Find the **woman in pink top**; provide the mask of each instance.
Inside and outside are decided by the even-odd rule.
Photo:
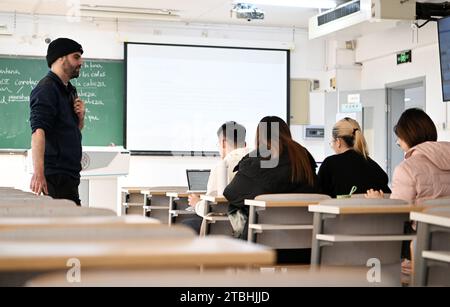
[[[393,175],[391,198],[404,200],[413,203],[420,203],[427,199],[432,199],[441,197],[450,196],[450,142],[437,142],[437,133],[436,128],[432,120],[424,111],[415,108],[406,110],[401,116],[394,130],[398,139],[397,143],[405,152],[405,160],[400,163],[396,168]],[[382,192],[378,191],[368,190],[366,197],[371,198],[375,198],[382,197]]]
[[[403,113],[394,129],[394,131],[398,139],[397,143],[405,153],[405,159],[396,168],[393,175],[392,186],[392,193],[390,198],[401,199],[416,204],[428,199],[450,196],[450,142],[437,142],[437,133],[435,125],[429,116],[423,111],[419,109],[408,109]],[[408,276],[411,272],[410,252],[412,249],[412,245],[408,251],[407,245],[402,248],[402,258],[406,258],[402,263],[402,272]],[[366,197],[371,198],[376,198],[383,197],[383,191],[368,190]],[[414,233],[415,229],[415,224],[406,225],[405,233]]]

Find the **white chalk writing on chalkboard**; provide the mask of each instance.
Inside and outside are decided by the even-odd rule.
[[[83,144],[89,146],[105,146],[111,143],[122,144],[123,140],[123,61],[105,60],[90,60],[86,59],[80,72],[80,77],[70,81],[77,89],[78,96],[86,103],[86,110],[85,125],[83,131]],[[32,91],[47,73],[48,69],[44,58],[37,58],[0,56],[0,148],[24,149],[29,148],[31,139],[31,130],[29,120],[29,98]]]
[[[88,122],[100,121],[102,112],[101,107],[105,105],[104,101],[96,96],[95,90],[98,88],[103,88],[107,87],[105,79],[107,78],[107,73],[101,69],[103,69],[103,65],[97,63],[85,62],[82,69],[83,69],[79,76],[83,79],[75,79],[71,80],[71,83],[78,88],[78,92],[79,96],[85,103],[90,112],[95,112],[87,117]],[[16,103],[22,103],[29,102],[29,96],[33,88],[38,84],[39,80],[35,80],[30,77],[21,79],[21,75],[25,75],[18,69],[7,67],[0,67],[0,104],[5,105]],[[95,105],[95,111],[91,108]]]

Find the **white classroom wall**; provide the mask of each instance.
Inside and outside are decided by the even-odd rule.
[[[18,15],[15,32],[13,36],[0,36],[0,55],[19,55],[42,56],[46,55],[47,45],[44,41],[45,38],[69,37],[81,42],[85,51],[83,56],[87,58],[123,59],[123,41],[171,43],[272,48],[291,48],[291,77],[302,79],[319,79],[322,89],[328,82],[328,77],[325,71],[325,44],[323,40],[308,41],[306,30],[281,28],[265,28],[250,26],[206,25],[177,23],[143,22],[70,22],[64,17]],[[160,157],[132,156],[130,164],[130,175],[120,180],[121,186],[186,185],[184,170],[188,168],[212,168],[219,158],[189,157]],[[28,187],[30,176],[26,171],[24,155],[11,155],[7,153],[0,153],[0,186],[14,186],[24,188]],[[306,146],[319,162],[324,159],[323,141],[303,140],[303,127],[292,127],[294,138]],[[324,95],[319,91],[312,94],[310,109],[311,124],[323,124]],[[249,131],[249,140],[253,140],[254,132]]]
[[[357,41],[356,56],[356,62],[362,62],[361,79],[361,89],[376,89],[383,88],[388,84],[421,77],[425,77],[426,93],[426,111],[434,121],[438,129],[439,140],[446,141],[450,141],[450,131],[448,125],[444,128],[444,123],[447,123],[449,118],[448,106],[448,102],[444,103],[442,99],[439,60],[439,50],[436,23],[431,23],[420,29],[418,33],[407,24],[401,25],[394,29],[389,30],[389,32],[382,32],[362,37]],[[412,49],[412,63],[396,65],[396,52]]]

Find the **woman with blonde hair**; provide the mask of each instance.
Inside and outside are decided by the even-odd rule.
[[[365,139],[360,126],[356,120],[346,117],[335,124],[332,131],[332,138],[331,145],[336,154],[328,157],[324,160],[319,170],[318,177],[318,183],[322,193],[327,194],[332,197],[336,197],[339,195],[348,195],[355,185],[357,193],[364,193],[370,189],[381,190],[386,193],[391,193],[388,184],[388,176],[380,166],[370,158]]]

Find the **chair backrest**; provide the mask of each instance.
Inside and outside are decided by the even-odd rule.
[[[330,199],[330,196],[322,194],[318,194],[296,193],[288,193],[284,194],[280,193],[281,194],[266,194],[260,195],[255,198],[255,200],[268,201],[314,201],[316,202],[328,199]]]

